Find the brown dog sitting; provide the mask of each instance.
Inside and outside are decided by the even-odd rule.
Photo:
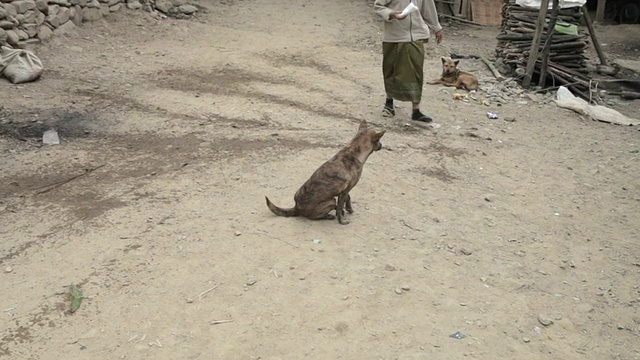
[[[453,60],[449,58],[441,57],[443,69],[441,77],[428,83],[434,85],[440,84],[455,87],[459,89],[466,89],[467,91],[478,90],[478,79],[472,74],[460,71],[457,67],[459,60]]]
[[[345,218],[345,210],[351,214],[353,210],[349,193],[352,188],[357,184],[361,176],[363,167],[370,154],[381,149],[380,139],[385,134],[386,130],[370,128],[366,121],[362,121],[356,135],[347,146],[342,149],[332,158],[319,167],[303,185],[299,188],[294,197],[295,204],[293,208],[283,209],[276,206],[265,196],[267,206],[275,215],[288,217],[301,216],[313,220],[327,219],[331,220],[337,218],[340,224],[345,225],[349,223]],[[336,216],[329,213],[336,209]]]

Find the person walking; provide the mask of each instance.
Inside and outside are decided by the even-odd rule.
[[[433,31],[438,45],[443,39],[443,31],[438,19],[438,16],[434,0],[375,0],[374,11],[384,19],[383,48],[383,60],[382,64],[386,99],[383,111],[383,116],[391,117],[395,115],[394,99],[400,101],[410,101],[412,105],[412,112],[411,119],[416,121],[431,122],[432,118],[420,111],[420,107],[424,79],[423,68],[425,52],[425,46]],[[402,14],[402,10],[406,8],[411,3],[417,8],[407,14]]]

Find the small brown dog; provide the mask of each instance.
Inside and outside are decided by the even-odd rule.
[[[467,91],[478,90],[478,79],[472,74],[460,71],[457,67],[459,60],[453,60],[449,58],[441,57],[443,69],[441,77],[428,83],[434,85],[440,84],[455,87],[459,89],[466,89]]]
[[[294,197],[295,204],[293,208],[283,209],[276,206],[265,196],[267,206],[275,215],[288,217],[301,216],[313,220],[333,220],[337,217],[339,223],[345,225],[349,223],[345,218],[345,210],[352,215],[353,211],[349,192],[359,181],[365,162],[372,153],[381,149],[380,139],[387,131],[369,127],[366,121],[362,121],[355,136],[347,146],[342,149],[332,158],[319,167],[303,185],[299,188]],[[336,210],[336,216],[329,214],[332,210]]]

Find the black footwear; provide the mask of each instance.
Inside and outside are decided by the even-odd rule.
[[[393,102],[393,99],[386,99],[386,101],[383,109],[382,114],[384,117],[391,117],[395,116],[395,110]]]
[[[427,115],[423,114],[419,109],[415,109],[412,113],[411,119],[415,121],[419,121],[423,122],[428,123],[433,121],[433,119]]]

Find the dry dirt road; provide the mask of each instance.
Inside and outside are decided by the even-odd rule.
[[[15,87],[0,81],[1,126],[0,155],[0,357],[8,359],[356,359],[640,359],[640,180],[640,134],[636,129],[588,121],[571,112],[523,97],[496,108],[451,99],[450,90],[426,85],[424,109],[436,118],[433,130],[407,125],[408,105],[404,104],[394,120],[379,116],[383,98],[379,46],[381,24],[365,1],[248,1],[206,2],[198,21],[159,20],[143,14],[89,24],[36,50],[48,68],[40,82]],[[388,129],[382,150],[372,155],[353,194],[355,212],[349,226],[272,216],[264,204],[265,194],[282,207],[291,205],[293,193],[311,172],[352,137],[361,118]],[[447,42],[428,51],[427,77],[437,76],[439,56],[451,51],[491,53],[496,29],[447,28]],[[69,285],[80,286],[85,298],[76,313],[69,314]],[[38,139],[47,128],[56,127],[62,140],[59,146],[39,146]],[[480,63],[462,61],[485,82],[491,78]],[[497,110],[501,119],[487,120],[486,110]],[[457,331],[466,335],[462,340],[449,337]]]

